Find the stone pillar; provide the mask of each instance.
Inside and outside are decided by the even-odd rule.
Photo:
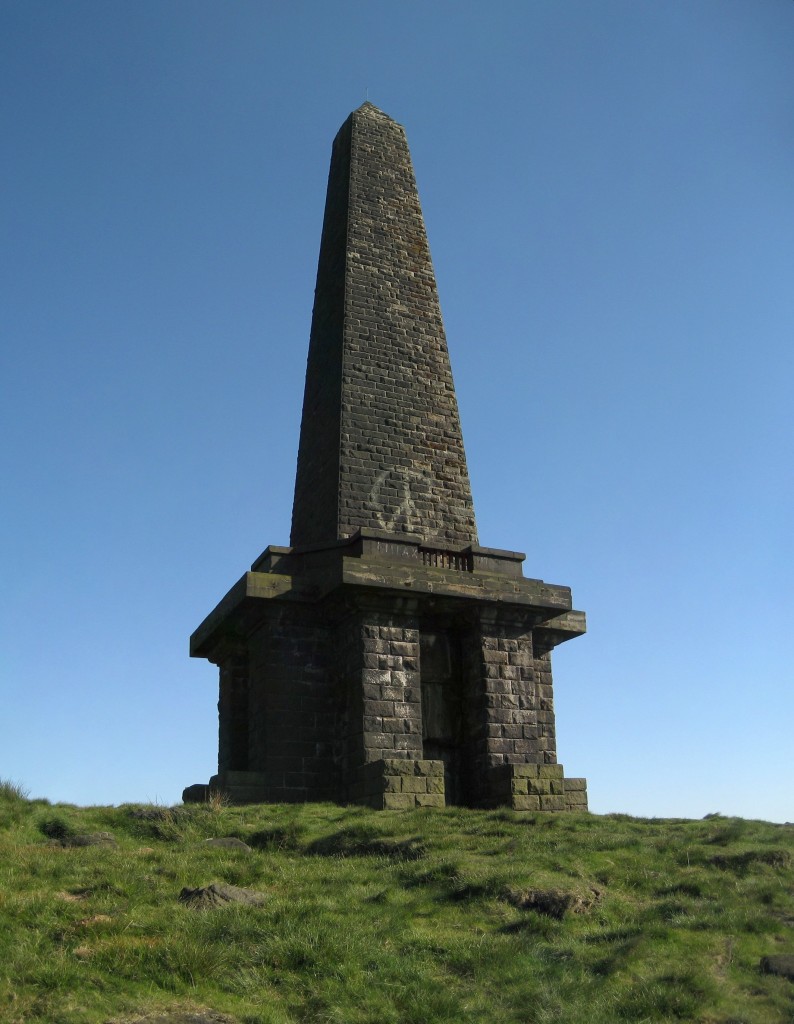
[[[219,718],[219,741],[218,772],[249,770],[249,672],[247,648],[242,641],[229,638],[215,654],[215,662],[220,669],[218,710]]]
[[[336,772],[333,756],[333,738],[339,725],[329,659],[330,637],[326,625],[313,609],[295,605],[277,608],[249,639],[251,678],[249,705],[251,757],[249,769],[263,774],[271,801],[297,802],[312,799],[332,799],[336,792]]]
[[[421,704],[418,670],[419,652],[419,633],[415,619],[364,608],[352,612],[341,630],[340,661],[346,709],[343,771],[348,787],[353,786],[363,765],[382,760],[422,759]]]
[[[485,709],[484,764],[489,767],[505,763],[531,763],[543,761],[538,726],[538,693],[531,622],[517,615],[484,609],[480,617],[479,636]]]
[[[551,655],[550,651],[538,650],[536,645],[535,670],[537,682],[536,698],[537,702],[537,738],[536,743],[538,751],[541,755],[538,760],[548,764],[553,764],[557,762],[556,741],[556,730],[553,693]]]

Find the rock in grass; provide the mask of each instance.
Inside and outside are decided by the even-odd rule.
[[[778,955],[771,955],[762,957],[760,963],[761,972],[765,973],[782,976],[790,980],[794,981],[794,955],[780,954]]]
[[[239,850],[247,852],[252,852],[251,847],[241,840],[235,837],[218,837],[205,840],[205,845],[208,846]]]
[[[195,909],[207,909],[228,906],[232,904],[239,904],[251,906],[262,906],[266,901],[265,895],[259,892],[222,883],[213,883],[208,886],[192,889],[188,887],[183,888],[179,897],[180,901]]]
[[[532,889],[520,891],[508,891],[505,895],[505,899],[513,905],[522,910],[532,910],[560,921],[567,912],[578,913],[583,913],[589,910],[601,897],[601,891],[591,887],[585,894],[556,889],[544,890],[538,890]]]

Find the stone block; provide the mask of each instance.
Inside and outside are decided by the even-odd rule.
[[[420,734],[418,732],[414,733],[401,735],[397,734],[393,734],[394,738],[394,747],[395,751],[402,750],[407,752],[420,753],[422,743]]]
[[[407,793],[427,793],[427,778],[424,776],[414,776],[405,776],[401,777],[402,787],[402,792]]]
[[[576,792],[586,792],[587,786],[586,778],[569,778],[565,777],[565,790],[566,794]]]
[[[515,795],[512,800],[512,806],[514,810],[523,811],[536,811],[540,810],[540,797],[536,796],[529,796]]]
[[[539,796],[540,806],[540,810],[545,811],[563,811],[568,809],[565,798],[561,796],[543,795]]]
[[[528,788],[528,780],[525,778],[513,778],[511,781],[511,793],[519,795],[527,795],[529,791]]]
[[[382,721],[382,729],[385,734],[393,734],[397,733],[404,734],[407,730],[407,724],[405,719],[397,718],[384,718]]]
[[[387,793],[383,794],[383,808],[392,810],[409,809],[416,806],[416,799],[414,793]]]
[[[443,808],[446,806],[444,793],[416,793],[416,806],[421,807],[428,807]]]
[[[564,775],[564,770],[562,765],[558,764],[545,764],[540,766],[539,777],[546,779],[562,779]]]
[[[183,803],[201,803],[206,801],[209,797],[211,791],[209,785],[205,784],[194,784],[183,789],[182,797]]]

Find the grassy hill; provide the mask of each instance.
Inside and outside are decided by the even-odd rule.
[[[762,955],[794,953],[794,827],[711,815],[702,821],[468,810],[382,812],[325,805],[290,806],[78,807],[26,800],[15,786],[0,784],[0,1022],[84,1024],[135,1019],[163,1010],[208,1008],[244,1024],[331,1022],[338,1024],[435,1024],[470,1021],[498,1024],[695,1021],[713,1024],[794,1021],[794,982],[759,970]],[[247,887],[264,895],[264,905],[198,910],[179,900],[181,890],[215,882]],[[208,846],[211,837],[238,837],[253,849]],[[114,837],[91,845],[81,835],[104,832]]]

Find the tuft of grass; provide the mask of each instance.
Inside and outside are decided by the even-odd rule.
[[[29,793],[22,785],[9,780],[0,779],[0,801],[10,803],[26,803],[29,796]]]
[[[7,828],[19,823],[29,812],[28,791],[21,785],[12,781],[0,779],[0,828]]]

